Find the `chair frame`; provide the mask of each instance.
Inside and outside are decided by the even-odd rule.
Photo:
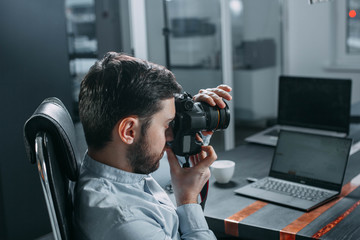
[[[53,232],[54,240],[60,240],[62,239],[56,214],[54,203],[52,196],[52,193],[48,178],[46,161],[44,157],[47,153],[46,144],[46,139],[47,137],[45,132],[40,132],[36,134],[35,144],[35,148],[36,162],[40,179],[41,185],[43,190],[46,203]]]

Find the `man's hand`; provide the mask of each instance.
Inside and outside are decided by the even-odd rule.
[[[225,104],[223,100],[224,99],[229,101],[233,98],[232,97],[229,93],[232,89],[228,86],[223,84],[224,85],[220,85],[215,88],[200,89],[198,94],[194,95],[193,100],[198,102],[201,101],[205,102],[212,106],[216,106],[216,105],[220,108],[225,108]]]
[[[214,150],[211,146],[202,146],[202,151],[198,154],[190,157],[190,162],[191,160],[193,166],[189,168],[182,168],[179,164],[178,160],[173,152],[170,148],[166,148],[167,155],[169,163],[171,176],[176,202],[178,206],[193,203],[197,203],[197,199],[199,194],[203,187],[210,177],[211,173],[209,168],[212,163],[216,160],[217,156]]]
[[[178,160],[173,152],[170,148],[166,148],[169,163],[172,182],[177,205],[179,206],[184,204],[197,203],[198,196],[206,182],[210,179],[210,165],[216,160],[217,156],[212,146],[202,146],[202,151],[194,156],[190,156],[190,160],[192,164],[192,168],[182,168],[179,164]],[[229,101],[233,98],[229,93],[233,89],[226,85],[220,85],[214,88],[201,89],[193,98],[194,101],[202,101],[207,103],[211,106],[217,106],[221,109],[227,107],[223,100],[224,99]],[[204,135],[212,134],[212,132],[203,132]],[[198,137],[197,137],[200,141],[202,140]]]
[[[220,85],[215,88],[200,89],[198,94],[194,95],[193,100],[198,102],[201,101],[205,102],[212,106],[216,106],[217,105],[220,109],[225,108],[226,104],[224,103],[223,99],[230,101],[232,97],[229,93],[233,89],[227,85],[223,84],[221,85]],[[210,135],[213,133],[210,131],[201,131],[204,136]]]

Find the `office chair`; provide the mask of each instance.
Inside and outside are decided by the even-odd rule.
[[[73,203],[72,194],[73,190],[73,186],[79,175],[79,154],[76,146],[76,142],[74,126],[70,115],[64,105],[59,99],[52,97],[44,100],[24,125],[24,139],[26,151],[29,159],[32,164],[36,163],[38,168],[41,183],[50,219],[54,237],[56,239],[68,240],[72,238],[72,225]]]

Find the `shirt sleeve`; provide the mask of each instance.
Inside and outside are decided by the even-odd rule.
[[[214,239],[216,240],[216,238],[212,231],[209,229],[202,210],[201,206],[198,204],[187,204],[179,206],[176,210],[179,218],[179,222],[180,228],[181,239],[188,240],[200,240],[204,239],[209,240]]]
[[[180,239],[179,236],[172,239],[171,236],[167,235],[162,228],[158,225],[154,225],[154,223],[144,220],[136,220],[128,222],[116,224],[106,231],[105,236],[101,239],[108,240],[114,240],[119,239],[134,240],[144,239],[155,240],[169,240]]]
[[[160,225],[156,224],[155,222],[143,220],[135,220],[124,223],[114,224],[112,227],[108,228],[102,239],[110,240],[121,239],[133,240],[144,239],[157,240],[161,239],[168,240],[216,240],[216,238],[212,231],[209,229],[201,208],[200,204],[184,204],[176,209],[179,219],[179,223],[180,229],[174,229],[174,231],[179,231],[181,232],[172,233],[172,236],[167,235]]]

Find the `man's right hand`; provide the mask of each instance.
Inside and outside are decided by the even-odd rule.
[[[199,154],[189,157],[192,163],[192,167],[188,168],[182,168],[179,164],[178,159],[170,148],[166,148],[169,163],[172,182],[173,187],[177,206],[193,203],[197,203],[198,196],[203,187],[210,177],[210,165],[216,160],[217,156],[212,146],[202,146],[202,150]]]

